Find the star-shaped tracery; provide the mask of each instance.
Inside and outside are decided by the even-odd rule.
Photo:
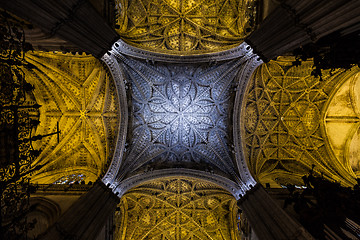
[[[234,78],[240,64],[239,59],[209,67],[208,64],[191,65],[187,64],[159,64],[151,65],[141,61],[129,59],[124,62],[127,76],[130,80],[131,86],[133,118],[131,123],[132,127],[131,132],[132,139],[123,168],[120,172],[133,172],[146,164],[152,167],[159,167],[182,166],[192,164],[203,166],[207,164],[227,174],[232,175],[235,169],[229,147],[231,143],[229,139],[229,117],[231,113],[231,93]]]

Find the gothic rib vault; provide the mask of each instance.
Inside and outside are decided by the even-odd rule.
[[[167,178],[153,181],[143,184],[129,191],[122,197],[120,205],[120,210],[116,215],[116,229],[115,238],[119,240],[135,239],[139,239],[143,240],[148,239],[158,240],[163,239],[205,240],[218,239],[237,239],[236,222],[237,207],[235,198],[226,191],[213,184],[207,183],[203,181],[189,178],[183,178],[171,179]]]
[[[222,185],[231,190],[237,184],[254,184],[251,174],[260,182],[271,182],[278,186],[287,181],[300,183],[299,178],[314,165],[327,176],[351,185],[358,172],[358,163],[356,159],[357,119],[356,95],[351,89],[348,99],[355,107],[346,113],[332,111],[338,103],[332,89],[342,89],[336,83],[347,77],[339,72],[325,84],[315,79],[307,81],[311,67],[308,62],[299,68],[289,68],[290,60],[284,65],[284,61],[272,62],[259,68],[250,82],[251,72],[261,63],[246,45],[240,43],[251,30],[256,8],[253,1],[204,1],[200,4],[193,1],[165,1],[117,0],[119,33],[122,39],[115,43],[111,52],[112,56],[105,55],[103,59],[110,67],[115,82],[114,86],[107,73],[85,75],[83,71],[94,71],[89,57],[67,56],[39,53],[29,56],[29,60],[42,71],[30,73],[32,83],[39,87],[38,98],[42,103],[49,129],[38,129],[36,133],[45,134],[54,129],[58,119],[62,133],[59,139],[71,139],[79,151],[71,152],[66,150],[65,140],[57,145],[55,136],[48,138],[46,143],[39,147],[44,150],[37,163],[47,163],[50,156],[59,159],[59,163],[53,161],[34,177],[34,181],[48,182],[77,177],[92,181],[109,169],[103,180],[119,192],[130,187],[140,173],[148,180],[155,176],[170,175],[181,172],[215,181],[221,178]],[[280,126],[273,117],[279,118],[284,127],[275,134],[296,139],[289,145],[273,139],[275,125]],[[102,111],[89,110],[92,106],[88,99],[93,94],[92,100],[101,101],[105,90],[105,97]],[[340,119],[344,119],[343,129],[347,129],[342,137],[334,137]],[[262,87],[270,99],[253,100],[254,92],[259,93]],[[274,93],[279,90],[290,98],[291,103],[279,99]],[[274,84],[282,75],[286,76],[283,86],[273,88]],[[98,84],[96,92],[86,91],[91,86]],[[293,96],[304,90],[301,101]],[[75,68],[67,62],[76,62],[83,67]],[[269,74],[262,70],[268,66],[274,70]],[[269,78],[273,80],[259,84],[259,79]],[[82,134],[74,130],[76,126],[84,129]],[[76,160],[69,157],[72,153],[79,155]],[[84,86],[77,77],[84,75]],[[261,113],[263,106],[268,105],[266,113]],[[355,80],[351,80],[351,88],[356,88]],[[50,97],[41,95],[41,91],[50,93]],[[295,86],[292,82],[296,77],[300,79]],[[324,106],[329,106],[329,114],[325,113]],[[105,72],[98,65],[95,71]],[[316,102],[315,91],[321,103]],[[283,152],[284,146],[292,150]],[[67,176],[61,172],[65,166]],[[53,100],[57,109],[52,109]],[[78,79],[73,84],[71,78]],[[60,74],[48,73],[54,71]],[[350,126],[349,121],[355,124]]]
[[[205,177],[223,186],[238,198],[239,194],[243,194],[246,187],[242,179],[233,146],[233,131],[232,126],[233,104],[239,88],[238,81],[242,82],[240,75],[249,77],[256,65],[247,65],[256,57],[245,43],[231,51],[225,52],[218,56],[225,58],[216,63],[209,63],[209,59],[216,57],[218,53],[197,56],[196,63],[191,63],[192,58],[184,58],[177,61],[162,54],[151,55],[149,52],[130,46],[119,40],[103,58],[110,68],[122,96],[127,99],[127,111],[124,115],[129,114],[128,122],[123,122],[129,126],[123,129],[119,136],[127,135],[127,139],[119,138],[118,146],[123,147],[119,151],[119,155],[114,155],[112,165],[118,167],[118,171],[114,173],[112,167],[104,178],[105,184],[110,183],[112,188],[121,196],[128,187],[123,185],[124,181],[133,186],[137,185],[148,177],[148,180],[159,177],[184,174],[191,177]],[[146,61],[151,56],[154,61]],[[128,56],[130,50],[134,56]],[[128,179],[134,179],[132,184]],[[257,60],[258,65],[262,61]]]
[[[250,21],[256,12],[252,5],[253,1],[164,1],[118,0],[120,39],[102,59],[109,67],[113,78],[98,61],[91,57],[44,53],[29,54],[28,61],[36,66],[38,70],[28,73],[37,90],[36,96],[42,106],[42,124],[37,130],[38,135],[55,131],[57,121],[62,132],[58,144],[55,135],[36,145],[44,151],[35,164],[49,163],[33,177],[33,181],[44,183],[69,183],[80,180],[93,181],[100,176],[121,198],[122,219],[118,219],[120,239],[154,238],[163,239],[233,239],[234,229],[229,229],[229,223],[234,224],[235,201],[257,182],[277,187],[291,183],[301,186],[301,177],[309,171],[314,163],[317,173],[351,187],[359,173],[358,149],[359,135],[358,79],[360,70],[325,72],[323,80],[311,77],[311,62],[305,62],[299,67],[291,66],[292,58],[283,58],[258,66],[262,63],[246,43],[241,43],[252,27]]]
[[[144,49],[152,51],[180,55],[197,54],[220,51],[232,48],[240,44],[243,40],[255,27],[256,1],[252,0],[233,0],[229,1],[225,0],[204,0],[200,1],[188,0],[179,1],[165,0],[115,0],[116,8],[118,12],[117,21],[118,28],[117,31],[122,39],[131,45]]]
[[[314,164],[316,173],[329,179],[337,181],[346,186],[351,186],[355,184],[355,180],[359,173],[359,161],[356,155],[358,143],[358,99],[356,91],[359,79],[359,69],[355,67],[346,71],[339,69],[323,72],[322,80],[311,75],[313,61],[303,62],[301,66],[293,66],[294,57],[279,57],[277,60],[264,64],[257,69],[249,82],[242,106],[244,110],[241,117],[242,135],[244,136],[243,147],[250,171],[257,181],[264,183],[270,183],[274,186],[284,186],[288,184],[303,185],[302,176],[306,175]]]
[[[41,105],[40,112],[40,119],[41,123],[35,133],[44,135],[57,131],[57,124],[61,132],[58,140],[56,135],[47,137],[40,141],[33,142],[33,146],[37,149],[41,149],[41,153],[34,163],[45,166],[32,177],[32,182],[45,184],[54,183],[69,183],[84,180],[93,182],[108,169],[116,143],[119,121],[119,108],[115,87],[110,75],[99,61],[92,56],[55,53],[34,52],[27,54],[26,60],[36,67],[31,70],[24,69],[27,77],[27,81],[35,86],[35,93],[36,101]]]

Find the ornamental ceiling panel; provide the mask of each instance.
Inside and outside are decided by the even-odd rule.
[[[28,82],[35,86],[34,94],[37,102],[41,105],[40,112],[40,123],[36,130],[36,134],[46,135],[60,130],[59,138],[55,135],[49,136],[33,143],[34,148],[41,149],[41,153],[33,165],[46,165],[32,177],[32,181],[42,183],[63,183],[70,182],[74,179],[89,181],[94,181],[106,171],[114,151],[117,136],[119,109],[115,87],[110,75],[99,61],[92,56],[84,55],[74,55],[70,54],[34,52],[27,54],[26,60],[36,67],[30,70],[24,69]]]
[[[156,169],[178,167],[212,171],[225,175],[233,180],[237,176],[232,154],[229,147],[231,143],[231,125],[232,103],[235,76],[242,62],[238,59],[215,65],[203,64],[151,64],[144,61],[122,58],[122,64],[129,82],[131,91],[131,115],[129,135],[129,145],[126,151],[125,160],[121,166],[119,179],[125,178],[127,174],[134,174],[151,169]]]
[[[116,5],[118,13],[117,22],[118,27],[117,31],[123,40],[132,45],[152,51],[185,55],[209,52],[215,52],[231,48],[240,44],[251,31],[254,27],[255,23],[256,9],[255,0],[204,0],[200,1],[190,0],[116,0]]]
[[[202,181],[180,178],[182,179],[165,179],[152,181],[135,188],[129,191],[121,198],[120,207],[120,212],[115,216],[116,227],[115,240],[142,240],[147,239],[158,240],[186,240],[190,239],[195,240],[224,240],[237,239],[235,215],[237,211],[236,201],[234,197],[224,190],[210,183]]]
[[[338,69],[332,72],[323,71],[322,79],[311,76],[313,61],[304,62],[298,67],[292,66],[293,57],[281,57],[276,61],[271,61],[260,66],[255,72],[248,86],[243,103],[242,124],[244,140],[243,145],[249,169],[258,181],[264,183],[268,182],[276,184],[285,185],[289,183],[299,185],[303,185],[302,177],[308,173],[314,164],[317,174],[323,174],[326,178],[339,181],[346,185],[353,185],[355,175],[342,162],[337,159],[328,143],[328,137],[325,133],[324,122],[326,118],[328,131],[333,118],[329,115],[324,119],[326,108],[337,85],[347,75]],[[348,108],[343,108],[344,120],[352,118],[352,115],[347,113]],[[331,133],[330,139],[335,139],[336,134]],[[342,131],[340,127],[336,131]],[[329,111],[335,108],[330,107]],[[344,104],[350,104],[343,101]]]

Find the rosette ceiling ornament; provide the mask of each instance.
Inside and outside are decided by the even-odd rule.
[[[255,26],[256,6],[256,1],[252,0],[204,0],[200,1],[190,0],[116,0],[116,7],[118,11],[117,21],[118,29],[117,31],[122,39],[129,44],[141,48],[157,52],[163,52],[173,54],[181,54],[185,55],[209,52],[215,52],[234,47],[240,44]]]

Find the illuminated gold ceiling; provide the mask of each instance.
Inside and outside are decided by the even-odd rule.
[[[186,55],[207,52],[214,52],[230,48],[240,44],[243,40],[251,31],[255,21],[256,12],[254,0],[160,0],[116,0],[116,6],[118,10],[117,24],[119,25],[118,32],[121,38],[130,44],[138,47],[157,52],[163,52]]]
[[[143,240],[147,239],[158,240],[204,240],[208,239],[215,240],[234,240],[239,239],[236,232],[235,217],[237,210],[236,202],[235,198],[226,191],[210,183],[202,181],[189,179],[179,178],[181,179],[167,179],[157,180],[144,184],[129,191],[121,198],[120,207],[120,211],[116,216],[116,222],[119,224],[116,229],[116,240]]]
[[[250,171],[257,180],[263,183],[269,182],[284,185],[288,183],[302,185],[301,177],[309,172],[314,163],[316,172],[323,173],[325,177],[339,181],[346,185],[353,185],[359,166],[358,156],[359,137],[358,132],[359,124],[358,95],[355,91],[358,87],[357,79],[359,75],[353,75],[360,70],[356,68],[346,72],[338,70],[331,72],[324,70],[322,80],[311,76],[313,61],[304,62],[300,67],[292,67],[293,57],[281,57],[276,61],[271,61],[261,66],[256,70],[248,87],[243,106],[242,121],[245,153]],[[340,92],[335,93],[344,80]]]
[[[34,94],[37,102],[41,105],[40,112],[40,124],[36,130],[36,134],[48,134],[56,131],[59,123],[60,134],[58,143],[56,135],[46,137],[39,141],[32,142],[34,147],[43,151],[33,164],[47,164],[31,178],[33,182],[44,183],[52,183],[60,179],[70,179],[80,175],[80,179],[88,181],[94,181],[106,171],[114,149],[117,136],[119,109],[115,87],[112,79],[101,63],[93,57],[86,55],[74,55],[70,54],[34,52],[26,54],[26,60],[36,67],[31,70],[24,69],[27,81],[35,86]]]

